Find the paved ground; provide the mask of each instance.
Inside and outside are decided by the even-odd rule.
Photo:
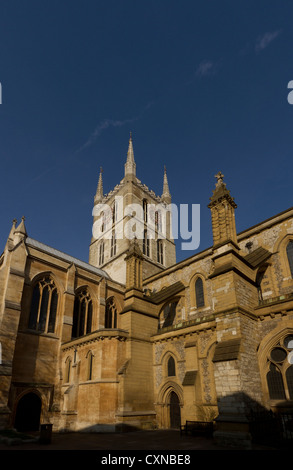
[[[188,436],[181,436],[179,431],[173,430],[161,430],[159,431],[145,431],[122,433],[106,433],[102,434],[98,433],[69,433],[53,434],[51,443],[46,445],[35,442],[31,442],[14,444],[10,441],[9,445],[4,443],[0,443],[0,450],[11,450],[15,451],[20,450],[87,450],[105,451],[140,450],[190,451],[203,450],[226,450],[228,449],[217,446],[213,440],[200,437]],[[266,450],[266,447],[256,446],[255,450]]]

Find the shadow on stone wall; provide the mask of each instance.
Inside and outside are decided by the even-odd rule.
[[[241,392],[223,397],[218,401],[219,416],[216,419],[216,430],[213,436],[219,443],[232,446],[241,444],[245,447],[249,447],[252,444],[260,444],[275,448],[282,447],[292,446],[293,442],[293,406],[288,402],[281,402],[272,409],[268,409],[259,403],[251,399],[247,394]]]

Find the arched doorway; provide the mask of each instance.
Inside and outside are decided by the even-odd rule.
[[[38,431],[40,426],[41,402],[41,398],[35,393],[31,392],[24,395],[18,402],[16,412],[14,426],[17,431]]]
[[[170,428],[172,428],[179,429],[181,424],[181,419],[180,404],[178,396],[174,391],[171,391],[169,398],[169,402],[170,422]]]

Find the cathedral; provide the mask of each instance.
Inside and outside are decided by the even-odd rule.
[[[220,172],[208,202],[214,245],[177,263],[172,228],[171,199],[166,170],[163,177],[163,191],[160,197],[137,178],[132,138],[130,137],[123,178],[108,194],[104,194],[101,170],[94,200],[93,227],[87,263],[32,238],[27,231],[24,217],[18,224],[14,219],[0,262],[0,427],[28,431],[37,430],[42,423],[51,423],[55,432],[121,432],[133,429],[148,430],[178,428],[188,420],[215,422],[214,438],[221,442],[241,442],[248,447],[251,440],[248,416],[254,410],[293,411],[293,207],[239,233],[236,229],[235,211],[237,206]]]

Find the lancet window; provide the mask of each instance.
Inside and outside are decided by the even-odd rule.
[[[143,245],[143,254],[149,257],[150,255],[150,240],[147,234],[147,230],[144,230]]]
[[[204,288],[202,279],[199,276],[195,283],[195,284],[196,304],[197,308],[203,307],[205,305],[204,294]]]
[[[90,296],[87,290],[82,290],[76,295],[74,305],[73,321],[72,334],[72,338],[76,338],[90,333],[92,330],[92,318],[93,314],[92,301]]]
[[[117,310],[114,298],[112,296],[111,298],[107,300],[106,304],[105,317],[105,328],[117,328]]]
[[[167,368],[168,376],[175,376],[176,374],[175,360],[174,359],[171,355],[169,359],[168,358]]]

